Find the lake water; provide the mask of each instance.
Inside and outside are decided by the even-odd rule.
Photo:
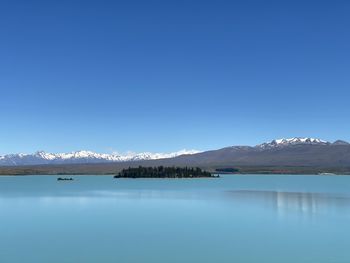
[[[144,262],[155,263],[207,263],[266,263],[350,263],[350,176],[277,176],[255,175],[235,176],[227,175],[217,179],[114,179],[109,176],[75,176],[73,182],[57,182],[55,176],[0,177],[0,263],[7,263],[93,263],[140,263]]]

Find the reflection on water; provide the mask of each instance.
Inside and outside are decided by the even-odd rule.
[[[277,211],[278,214],[282,216],[286,215],[291,212],[295,212],[301,214],[306,214],[310,215],[323,213],[326,214],[341,212],[344,216],[344,211],[348,217],[350,214],[350,197],[345,195],[328,194],[320,193],[296,192],[265,191],[244,190],[239,190],[235,191],[227,191],[229,197],[234,199],[234,201],[247,204],[261,205],[265,208],[271,208]]]
[[[158,179],[150,180],[115,180],[111,177],[79,176],[72,182],[61,183],[51,176],[34,176],[32,177],[0,177],[0,263],[47,263],[74,263],[78,262],[91,263],[101,262],[106,263],[124,262],[133,263],[145,262],[160,263],[190,263],[194,262],[209,263],[229,263],[233,262],[256,263],[264,262],[273,263],[313,263],[350,262],[350,253],[348,248],[350,227],[350,177],[270,176],[223,176],[219,179],[171,180]]]

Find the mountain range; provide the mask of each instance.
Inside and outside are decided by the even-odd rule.
[[[305,166],[322,167],[350,167],[350,144],[342,140],[338,140],[334,142],[330,142],[319,139],[311,138],[304,138],[294,137],[296,138],[274,140],[270,142],[264,143],[254,146],[233,146],[211,151],[208,151],[186,156],[179,156],[172,159],[178,162],[182,162],[195,164],[201,166],[207,164],[218,166],[226,165],[231,166],[296,166],[301,167]]]
[[[33,154],[19,154],[0,156],[0,165],[6,168],[0,169],[0,174],[50,174],[65,173],[88,174],[112,174],[125,167],[138,166],[155,166],[159,165],[170,166],[186,166],[199,167],[211,171],[224,168],[234,168],[243,173],[312,173],[327,172],[350,173],[350,144],[342,140],[331,142],[314,138],[307,138],[296,137],[288,139],[279,139],[253,146],[231,146],[220,149],[200,152],[194,150],[188,151],[184,150],[179,152],[164,154],[145,153],[124,155],[112,154],[100,154],[87,151],[83,151],[65,154],[55,154],[40,152]]]
[[[79,151],[68,153],[48,153],[43,151],[39,151],[35,153],[31,154],[25,154],[21,153],[17,154],[11,154],[0,156],[0,165],[5,166],[37,165],[56,164],[70,164],[93,163],[120,162],[134,161],[149,160],[154,160],[168,158],[173,158],[180,155],[189,154],[194,154],[200,152],[195,150],[184,150],[186,149],[177,152],[167,153],[153,153],[149,152],[137,153],[128,153],[124,155],[115,153],[111,154],[103,154],[90,151]]]

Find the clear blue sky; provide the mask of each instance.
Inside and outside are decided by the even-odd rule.
[[[239,144],[253,145],[273,138],[300,136],[311,136],[331,140],[341,138],[350,141],[350,1],[344,1],[142,1],[26,1],[4,1],[0,2],[0,153],[46,151],[56,152],[86,149],[102,152],[119,151],[171,151],[185,148],[210,149]]]

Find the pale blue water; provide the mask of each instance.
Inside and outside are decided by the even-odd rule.
[[[115,179],[108,176],[76,176],[74,182],[57,182],[55,176],[0,177],[0,263],[6,263],[89,263],[132,262],[167,263],[205,262],[272,263],[350,263],[350,176],[252,176],[224,176],[219,179]]]

